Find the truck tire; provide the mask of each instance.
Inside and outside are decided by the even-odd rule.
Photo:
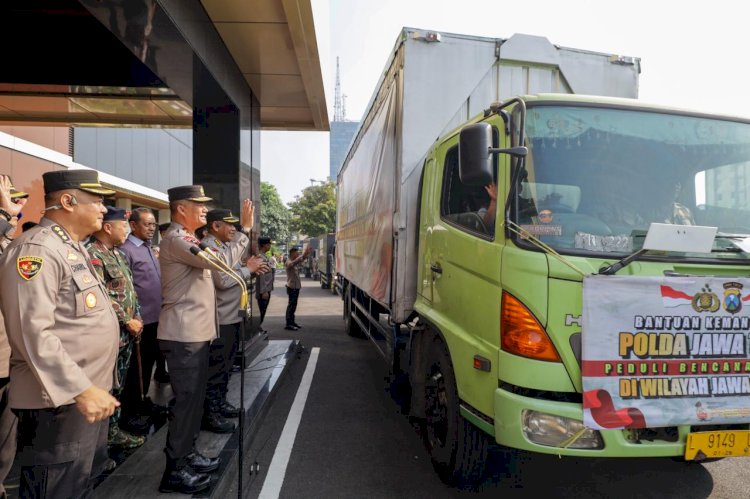
[[[351,302],[352,300],[350,293],[348,291],[345,296],[344,305],[344,310],[345,328],[348,335],[353,337],[364,338],[365,336],[358,323],[353,319],[354,308]]]
[[[445,346],[436,336],[427,347],[424,369],[425,380],[424,397],[425,410],[424,439],[434,467],[440,478],[448,485],[463,488],[471,488],[477,485],[483,477],[488,451],[489,443],[486,435],[460,415],[458,394],[451,362]]]

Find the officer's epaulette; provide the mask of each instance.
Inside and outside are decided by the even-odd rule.
[[[24,242],[29,243],[43,245],[48,239],[52,234],[51,228],[45,227],[40,227],[39,229],[32,232],[28,232],[29,236]]]
[[[64,230],[63,228],[56,224],[49,227],[52,232],[64,242],[66,243],[70,241],[70,238]]]

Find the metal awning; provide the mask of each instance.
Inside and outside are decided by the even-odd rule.
[[[30,3],[20,0],[10,0],[0,4],[0,14],[8,28],[0,37],[13,47],[4,66],[8,71],[0,70],[0,124],[127,126],[192,127],[192,104],[182,99],[134,56],[88,9],[98,5],[112,4],[114,25],[128,26],[125,14],[117,10],[119,3],[92,3],[87,0],[43,0]],[[329,127],[321,70],[310,0],[201,0],[201,4],[237,67],[260,104],[260,125],[263,130],[296,130],[327,131]],[[151,40],[151,48],[164,51],[174,49],[169,40]],[[46,45],[38,43],[40,32],[46,32],[45,39],[54,41]],[[93,46],[109,57],[102,59],[93,57]],[[157,0],[144,0],[144,5],[158,5]],[[156,16],[153,23],[164,22]]]

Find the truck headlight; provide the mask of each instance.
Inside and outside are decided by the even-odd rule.
[[[573,419],[531,410],[523,410],[522,415],[522,426],[525,437],[530,441],[537,444],[552,447],[580,449],[601,449],[605,447],[599,431],[588,428],[580,421]]]

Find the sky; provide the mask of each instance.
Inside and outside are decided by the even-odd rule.
[[[403,26],[470,35],[504,38],[520,33],[543,36],[555,45],[641,58],[639,100],[701,111],[750,117],[750,73],[747,19],[741,1],[715,0],[709,4],[692,0],[632,0],[626,1],[560,0],[311,0],[328,108],[329,120],[333,118],[336,57],[339,57],[342,92],[346,95],[347,119],[360,120]],[[289,202],[314,180],[325,180],[329,171],[328,132],[261,132],[261,178],[277,186],[283,202]]]

